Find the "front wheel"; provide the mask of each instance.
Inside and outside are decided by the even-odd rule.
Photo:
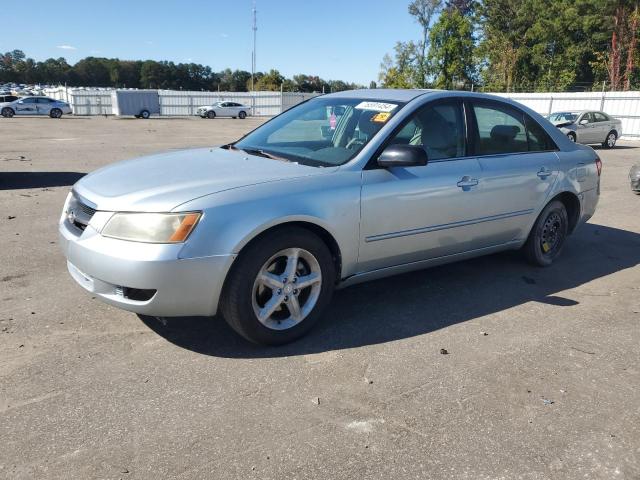
[[[206,113],[206,117],[209,119],[214,119],[216,115],[214,111],[209,111]]]
[[[51,110],[49,116],[51,117],[49,118],[57,119],[61,118],[63,113],[62,112],[60,109],[56,108],[55,108]]]
[[[139,115],[139,118],[145,119],[149,119],[150,117],[150,112],[147,110],[142,110]]]
[[[239,118],[241,119],[245,119],[247,115],[246,112],[242,111],[240,111],[238,115]]]
[[[245,338],[257,344],[276,345],[291,342],[308,332],[319,319],[332,296],[336,277],[335,267],[331,253],[325,243],[313,233],[299,227],[290,227],[269,233],[249,246],[238,257],[225,283],[221,301],[221,310],[225,319],[234,330]]]
[[[603,147],[608,148],[613,148],[615,145],[617,140],[617,136],[615,132],[611,131],[607,136],[607,137],[603,143]]]
[[[555,200],[547,205],[539,216],[535,223],[523,248],[524,253],[529,262],[535,265],[545,267],[551,265],[553,261],[557,258],[561,251],[569,230],[568,214],[566,208],[562,202]]]
[[[15,113],[12,108],[6,107],[2,109],[1,113],[3,117],[8,118],[12,118],[14,115]]]

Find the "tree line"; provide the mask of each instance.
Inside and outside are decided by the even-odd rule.
[[[640,17],[639,0],[414,0],[409,3],[408,12],[421,27],[421,37],[413,41],[396,43],[393,53],[385,55],[381,63],[380,82],[385,87],[408,88],[482,89],[493,92],[590,90],[594,89],[627,90],[640,87],[640,54],[637,49]]]
[[[110,87],[188,90],[201,91],[248,91],[251,87],[251,72],[227,69],[215,73],[209,66],[193,63],[176,63],[169,61],[134,61],[111,58],[87,57],[72,65],[67,62],[65,58],[50,58],[43,61],[36,61],[27,57],[22,50],[14,50],[0,55],[0,83],[41,84],[92,87]],[[254,90],[280,91],[319,92],[338,91],[363,87],[359,85],[338,80],[325,80],[317,76],[301,74],[286,79],[278,70],[273,69],[267,72],[257,72],[254,76]]]

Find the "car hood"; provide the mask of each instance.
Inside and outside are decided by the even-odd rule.
[[[331,173],[339,167],[320,168],[249,155],[241,151],[231,151],[220,148],[201,148],[164,153],[116,163],[102,168],[84,177],[75,184],[73,189],[100,210],[111,211],[170,211],[182,204],[193,199],[231,189],[301,177]]]

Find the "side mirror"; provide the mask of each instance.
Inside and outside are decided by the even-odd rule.
[[[586,119],[584,119],[580,121],[579,124],[582,125],[586,125],[590,122]]]
[[[396,167],[401,167],[422,166],[427,165],[428,161],[426,152],[422,146],[408,145],[390,145],[381,153],[377,160],[378,165],[385,168]]]

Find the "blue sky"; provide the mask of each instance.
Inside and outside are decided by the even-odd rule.
[[[28,8],[4,9],[0,45],[0,51],[20,49],[36,60],[62,56],[72,63],[86,56],[117,57],[123,59],[152,59],[202,63],[218,70],[228,67],[250,70],[252,42],[251,21],[252,0],[104,0],[99,2],[88,0],[62,0],[52,1],[31,0]],[[326,79],[338,79],[366,84],[377,79],[380,63],[384,54],[391,51],[396,41],[420,38],[420,28],[407,13],[408,0],[327,0],[321,1],[257,0],[258,22],[257,70],[275,68],[288,77],[297,73],[316,74]]]

